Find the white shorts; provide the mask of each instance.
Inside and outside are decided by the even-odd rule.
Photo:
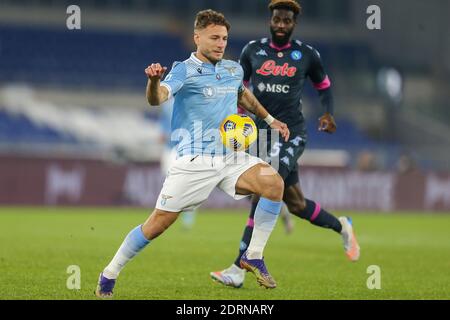
[[[244,172],[258,164],[262,163],[268,164],[261,159],[243,152],[236,152],[223,156],[189,155],[181,157],[174,161],[168,171],[168,173],[156,204],[156,208],[162,210],[172,212],[178,212],[194,210],[207,200],[210,194],[216,186],[232,197],[238,200],[248,196],[237,194],[235,186],[239,178]]]
[[[177,153],[176,148],[173,148],[165,147],[160,160],[160,164],[161,172],[164,176],[167,175],[168,171],[172,164],[176,161],[177,157]]]

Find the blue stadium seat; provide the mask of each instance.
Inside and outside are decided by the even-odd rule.
[[[77,139],[67,134],[45,126],[39,126],[23,115],[13,115],[0,110],[0,142],[7,143],[58,143],[71,144],[78,143]]]
[[[106,31],[87,32],[83,30],[74,31],[46,28],[17,27],[0,25],[0,39],[1,43],[0,58],[0,81],[21,81],[34,83],[70,86],[122,87],[141,89],[145,84],[145,77],[143,71],[148,64],[154,61],[158,61],[170,67],[174,60],[184,59],[188,53],[184,46],[181,38],[168,34],[140,34],[117,33]]]

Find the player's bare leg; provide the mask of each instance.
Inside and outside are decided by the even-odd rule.
[[[175,213],[158,209],[155,209],[148,219],[145,222],[142,226],[142,230],[144,235],[148,240],[152,240],[156,238],[160,235],[166,230],[178,219],[179,213]]]
[[[104,298],[112,298],[114,285],[119,274],[126,264],[150,243],[150,241],[156,238],[166,230],[175,222],[179,215],[180,214],[156,209],[153,212],[143,225],[140,225],[133,229],[127,236],[111,261],[100,275],[96,291],[95,293],[97,297]]]
[[[311,200],[305,198],[298,184],[285,188],[284,196],[283,199],[291,213],[301,218],[309,221],[313,224],[320,227],[331,229],[339,233],[342,237],[345,251],[348,258],[352,261],[358,261],[360,254],[360,248],[354,233],[351,219],[347,217],[336,218],[332,214],[321,208],[320,204]]]
[[[284,183],[281,177],[273,168],[266,164],[258,164],[248,170],[240,176],[236,185],[236,190],[238,194],[255,194],[261,196],[255,212],[253,233],[248,248],[241,258],[240,263],[240,267],[255,274],[258,283],[267,288],[276,288],[276,283],[266,268],[263,257],[263,252],[269,237],[275,226],[281,208],[282,202],[281,202],[284,189]]]

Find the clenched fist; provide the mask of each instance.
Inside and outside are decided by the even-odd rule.
[[[337,128],[335,121],[332,115],[328,113],[326,113],[321,117],[319,119],[319,131],[323,131],[331,134],[335,132]]]
[[[162,78],[167,69],[166,67],[162,67],[159,63],[153,64],[152,64],[145,69],[145,73],[149,79],[153,80],[151,81],[159,80]]]

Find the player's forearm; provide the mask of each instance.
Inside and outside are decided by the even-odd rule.
[[[167,100],[168,96],[168,92],[166,88],[162,87],[160,84],[160,80],[154,80],[148,79],[148,81],[146,89],[146,96],[148,101],[151,106],[156,106],[160,105]]]
[[[262,106],[255,96],[247,89],[245,89],[243,93],[240,96],[239,101],[239,105],[248,111],[256,115],[258,118],[265,119],[269,114],[266,109]]]
[[[325,112],[326,113],[330,113],[328,114],[333,115],[334,113],[334,102],[332,93],[331,88],[329,88],[322,90],[318,90],[319,96],[321,103],[322,106]]]

